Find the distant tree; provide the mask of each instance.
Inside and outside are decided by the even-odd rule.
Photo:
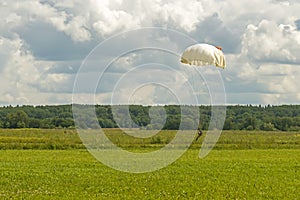
[[[180,116],[176,115],[175,116],[171,115],[170,114],[167,118],[165,125],[163,128],[163,129],[172,130],[177,130],[179,129],[180,121]]]
[[[275,128],[274,124],[270,123],[272,122],[268,122],[263,124],[260,126],[261,131],[262,130],[268,131],[272,131],[276,129]]]
[[[185,130],[192,130],[197,128],[194,123],[194,121],[190,118],[184,118],[180,124],[180,129]]]
[[[227,106],[225,123],[223,124],[221,118],[223,115],[212,115],[212,107],[203,105],[198,107],[190,106],[168,105],[155,107],[138,105],[130,105],[128,110],[128,105],[79,105],[75,107],[79,112],[75,112],[76,126],[82,128],[97,128],[99,123],[103,127],[109,128],[118,127],[136,128],[141,127],[149,129],[172,129],[178,129],[180,124],[184,127],[187,126],[193,126],[199,124],[199,128],[206,130],[210,127],[222,128],[226,130],[270,130],[295,131],[300,130],[300,105],[288,105],[274,106],[270,105],[264,106],[259,105],[257,106],[250,104],[246,106],[237,105],[233,106]],[[74,127],[74,125],[72,105],[60,105],[54,106],[47,105],[43,106],[6,106],[0,107],[0,128],[20,128],[24,127],[37,128]],[[199,114],[200,118],[194,117]],[[94,114],[96,110],[96,118]]]
[[[233,123],[233,118],[231,117],[227,117],[225,120],[223,129],[226,130],[232,130],[236,129],[236,126],[234,122]]]
[[[278,117],[273,119],[273,123],[275,127],[276,128],[283,131],[288,131],[289,129],[292,125],[292,121],[293,121],[291,117]]]
[[[7,121],[9,124],[9,128],[23,128],[28,127],[29,118],[27,114],[22,110],[18,110],[14,112],[12,112],[7,114]]]
[[[41,126],[41,120],[34,118],[29,118],[29,128],[40,128]]]
[[[242,117],[243,119],[243,123],[241,129],[252,130],[256,129],[257,121],[255,115],[247,112],[245,112]]]
[[[115,128],[116,126],[115,122],[110,119],[104,118],[98,118],[99,123],[102,128]]]

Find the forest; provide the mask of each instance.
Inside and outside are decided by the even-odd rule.
[[[130,105],[94,105],[45,105],[41,106],[24,105],[20,106],[6,106],[0,107],[0,128],[43,128],[47,129],[56,128],[81,128],[85,129],[90,128],[106,128],[115,128],[119,127],[126,128],[157,129],[172,130],[201,128],[199,129],[207,130],[212,119],[211,106],[182,106],[176,105],[154,106]],[[300,105],[279,105],[275,106],[269,105],[264,106],[258,105],[232,105],[226,107],[226,116],[224,124],[211,123],[218,128],[223,128],[223,130],[256,130],[273,131],[277,130],[284,131],[300,131]]]

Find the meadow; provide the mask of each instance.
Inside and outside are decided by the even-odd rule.
[[[187,152],[179,159],[167,167],[150,173],[134,174],[117,171],[105,166],[94,158],[83,146],[75,130],[61,129],[54,130],[32,129],[8,130],[3,128],[0,132],[0,188],[0,199],[300,199],[299,193],[300,185],[300,132],[284,132],[224,131],[213,151],[203,159],[198,158],[199,151],[202,141],[195,141]],[[174,131],[163,131],[152,138],[141,140],[132,140],[118,130],[106,130],[106,134],[114,141],[124,148],[135,150],[150,150],[159,148],[168,142],[174,135]]]

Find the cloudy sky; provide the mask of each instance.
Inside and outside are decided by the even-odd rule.
[[[62,104],[71,103],[72,99],[79,103],[90,102],[91,96],[96,97],[95,103],[121,103],[125,102],[136,103],[193,103],[187,84],[202,88],[196,91],[199,98],[207,99],[217,96],[224,87],[227,104],[300,104],[300,2],[296,0],[240,0],[191,0],[187,1],[155,0],[38,0],[0,0],[0,105],[33,104]],[[227,60],[226,70],[212,68],[196,70],[196,75],[191,75],[192,69],[183,70],[188,76],[182,75],[178,56],[183,49],[194,43],[209,43],[222,46]]]

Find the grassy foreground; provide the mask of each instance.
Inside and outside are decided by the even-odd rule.
[[[9,150],[1,151],[0,164],[0,199],[299,199],[300,177],[300,150],[214,150],[204,159],[199,159],[197,150],[191,149],[186,154],[173,164],[163,169],[151,173],[137,174],[131,174],[118,171],[109,168],[96,161],[86,150]]]
[[[49,132],[34,132],[27,130],[22,134],[18,132],[6,132],[2,130],[0,134],[0,143],[4,147],[0,152],[0,199],[300,199],[299,193],[300,183],[300,161],[299,134],[295,133],[257,132],[224,132],[221,137],[215,149],[204,159],[199,159],[198,155],[201,142],[195,142],[189,150],[179,159],[168,167],[151,173],[135,174],[126,173],[114,170],[100,163],[81,146],[80,141],[74,132],[54,131],[50,134]],[[162,145],[168,137],[164,137],[172,132],[166,132],[158,139],[150,140],[140,144],[136,142],[127,142],[120,144],[136,150],[143,148],[152,148],[152,145]],[[50,150],[46,148],[50,144],[65,150]],[[11,148],[12,143],[16,143],[17,151]],[[37,141],[45,141],[39,143],[32,142],[32,137]],[[27,144],[33,145],[31,150]],[[15,140],[21,140],[17,144]]]

